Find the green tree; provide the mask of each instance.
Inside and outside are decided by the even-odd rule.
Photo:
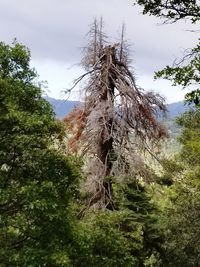
[[[43,99],[41,93],[41,88],[36,81],[37,75],[35,71],[29,67],[30,57],[30,53],[27,48],[16,42],[11,46],[0,42],[0,244],[0,266],[71,266],[68,254],[72,237],[70,222],[69,202],[72,195],[75,191],[75,186],[77,178],[77,174],[69,159],[62,155],[56,147],[62,139],[64,132],[61,123],[55,119],[52,109],[48,102]]]
[[[192,49],[187,49],[183,57],[179,62],[175,62],[172,66],[167,66],[162,70],[157,72],[155,76],[157,78],[162,77],[169,80],[173,82],[173,85],[179,85],[185,88],[191,88],[191,91],[185,95],[185,99],[189,104],[193,103],[196,105],[200,105],[200,89],[199,85],[200,79],[200,42]],[[134,0],[134,3],[136,3],[143,7],[143,14],[153,15],[160,18],[164,19],[166,23],[172,23],[176,22],[180,20],[188,20],[194,24],[198,24],[200,20],[200,5],[198,0],[190,0],[192,1],[184,0]]]
[[[73,267],[90,267],[94,266],[101,267],[106,266],[110,267],[121,266],[135,267],[154,266],[159,266],[162,238],[161,232],[158,227],[158,218],[159,214],[147,193],[147,188],[138,181],[136,183],[135,178],[129,177],[126,183],[121,184],[121,182],[113,184],[113,191],[115,210],[102,209],[100,210],[91,210],[86,213],[84,217],[77,221],[76,230],[76,236],[73,247],[76,247],[72,254]]]
[[[185,267],[200,266],[200,239],[199,241],[200,231],[199,223],[200,217],[200,148],[200,109],[198,108],[187,113],[178,119],[178,123],[184,128],[179,139],[182,146],[180,153],[176,157],[172,164],[168,166],[167,176],[172,178],[174,182],[172,186],[166,191],[166,199],[167,199],[165,207],[163,211],[163,218],[161,218],[161,224],[164,225],[165,241],[163,248],[164,254],[162,266],[183,266]]]

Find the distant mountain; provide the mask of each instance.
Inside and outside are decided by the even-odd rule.
[[[168,117],[172,119],[183,113],[189,109],[189,106],[188,105],[184,105],[184,103],[185,102],[182,101],[173,103],[167,105],[168,113]]]
[[[79,101],[75,101],[65,100],[56,99],[49,97],[45,97],[46,100],[53,106],[56,116],[61,119],[65,117],[72,109],[80,103]],[[167,105],[168,112],[168,116],[170,119],[174,119],[177,116],[189,109],[187,105],[183,105],[185,104],[182,102],[176,102]]]
[[[57,118],[61,119],[65,117],[69,112],[73,110],[73,108],[79,104],[81,102],[77,101],[72,101],[66,100],[56,99],[49,97],[45,96],[45,99],[52,105]]]

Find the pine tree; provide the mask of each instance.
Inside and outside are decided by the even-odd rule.
[[[89,162],[86,175],[90,178],[86,187],[93,193],[88,206],[98,203],[97,207],[108,207],[113,209],[112,196],[112,183],[108,177],[126,174],[131,170],[142,172],[145,166],[141,156],[141,151],[151,151],[153,146],[166,136],[166,130],[157,120],[158,113],[167,111],[163,102],[163,98],[158,95],[151,92],[146,92],[136,85],[134,75],[129,65],[130,61],[128,56],[127,45],[124,39],[124,26],[123,26],[121,38],[119,43],[109,44],[105,34],[103,32],[103,22],[95,20],[93,25],[89,33],[91,39],[83,57],[82,63],[87,71],[75,81],[74,87],[85,77],[88,79],[85,87],[85,101],[82,107],[76,109],[64,119],[69,129],[72,129],[73,134],[70,143],[73,149],[77,147],[79,141],[81,144],[81,150],[89,155]],[[129,162],[135,163],[130,167]]]

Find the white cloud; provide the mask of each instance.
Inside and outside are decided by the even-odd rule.
[[[16,1],[10,0],[1,0],[0,5],[0,23],[4,26],[0,28],[1,41],[11,42],[14,37],[29,47],[32,53],[33,63],[37,62],[36,66],[43,79],[43,77],[49,81],[49,86],[53,95],[58,97],[60,92],[72,77],[79,70],[75,68],[70,73],[66,71],[65,67],[79,62],[81,57],[81,49],[86,43],[85,36],[94,17],[98,17],[103,16],[105,23],[105,29],[109,36],[113,36],[114,41],[119,32],[122,22],[126,22],[127,36],[128,40],[133,44],[133,63],[136,73],[144,87],[148,87],[149,79],[152,79],[154,70],[158,70],[169,64],[174,60],[176,56],[180,56],[184,48],[193,47],[198,37],[196,34],[184,30],[190,29],[191,25],[183,23],[168,25],[157,26],[156,24],[160,21],[153,17],[145,16],[141,15],[141,9],[132,5],[132,0],[86,0],[82,1],[78,0],[20,0]],[[178,89],[173,89],[173,94],[166,93],[172,90],[165,90],[170,87],[166,83],[162,83],[169,102],[174,93],[174,100],[182,97],[183,93]],[[175,94],[175,90],[180,93]]]

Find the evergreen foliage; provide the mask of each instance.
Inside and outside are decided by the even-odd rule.
[[[75,245],[77,251],[73,257],[73,262],[74,266],[92,266],[102,267],[105,266],[113,267],[118,266],[142,267],[147,266],[151,266],[159,261],[160,254],[159,247],[162,242],[161,235],[158,228],[157,221],[158,211],[151,202],[147,194],[145,187],[138,182],[131,182],[122,185],[118,184],[113,185],[113,191],[116,209],[113,212],[107,209],[101,210],[90,211],[78,222],[77,229],[77,238],[79,244]]]

